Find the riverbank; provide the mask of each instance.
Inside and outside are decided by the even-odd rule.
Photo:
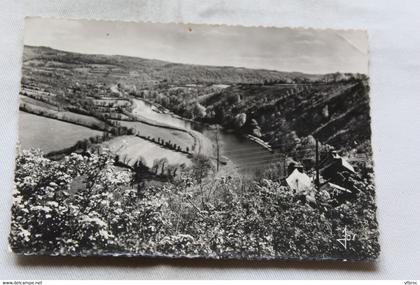
[[[257,137],[247,134],[239,134],[232,130],[223,130],[220,126],[214,125],[203,124],[180,117],[165,109],[165,111],[159,110],[161,106],[142,99],[132,99],[134,108],[132,112],[138,115],[137,119],[143,119],[147,116],[147,122],[150,124],[153,118],[153,126],[163,129],[167,133],[174,129],[179,131],[186,132],[194,138],[195,144],[192,152],[198,154],[203,154],[212,159],[213,163],[217,161],[217,150],[219,147],[219,161],[223,161],[222,165],[228,164],[240,169],[247,169],[242,173],[249,175],[249,173],[257,170],[266,167],[272,163],[275,158],[270,145]]]
[[[173,140],[179,141],[177,138],[177,134],[172,132],[184,132],[191,136],[193,143],[192,145],[185,145],[192,153],[201,154],[211,157],[214,156],[213,145],[212,140],[201,133],[193,129],[192,125],[194,122],[176,115],[169,111],[167,112],[157,112],[158,106],[143,99],[132,99],[133,103],[131,114],[124,112],[125,114],[130,116],[135,119],[135,120],[154,127],[166,129],[175,136]],[[167,139],[172,141],[171,138],[166,135]],[[158,133],[162,134],[161,130],[157,130]],[[154,135],[152,131],[150,135]]]

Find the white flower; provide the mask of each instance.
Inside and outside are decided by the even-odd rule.
[[[99,233],[99,235],[103,237],[103,238],[108,240],[111,236],[108,232],[109,231],[104,230],[100,230]]]
[[[46,206],[31,206],[31,210],[36,210],[43,211],[47,213],[53,210],[50,207]]]
[[[26,176],[24,179],[23,184],[26,185],[31,186],[35,186],[36,184],[34,178],[30,176]]]
[[[107,227],[107,224],[99,218],[95,217],[91,218],[91,217],[85,215],[82,219],[82,222],[88,223],[92,223],[96,224],[101,227]]]
[[[30,239],[31,234],[28,230],[21,228],[23,227],[19,227],[20,232],[17,234],[22,237],[23,237],[23,238],[27,243]]]
[[[53,201],[49,201],[45,204],[52,207],[58,207],[59,205],[57,202]]]
[[[124,211],[121,209],[119,208],[114,211],[116,214],[122,214]]]

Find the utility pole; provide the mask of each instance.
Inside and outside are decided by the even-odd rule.
[[[315,185],[316,183],[316,187],[319,191],[320,184],[319,171],[319,142],[316,138],[316,149],[315,147],[316,153],[316,167],[315,165],[316,171],[316,178]]]
[[[217,172],[219,171],[220,157],[220,148],[219,131],[219,127],[217,124],[216,131],[216,138],[215,136],[216,142],[216,151],[217,159],[216,157],[217,163],[217,168],[216,166]]]

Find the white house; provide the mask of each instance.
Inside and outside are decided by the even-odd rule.
[[[296,191],[296,192],[300,192],[305,191],[311,188],[312,181],[310,177],[304,173],[300,172],[298,169],[294,169],[294,170],[286,179],[286,181],[290,188]]]

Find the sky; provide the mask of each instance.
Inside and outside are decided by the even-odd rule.
[[[165,24],[147,23],[37,18],[26,18],[24,41],[25,45],[44,46],[67,51],[91,54],[124,55],[181,63],[222,66],[230,66],[285,71],[293,71],[316,74],[340,72],[368,73],[368,51],[367,32],[359,30],[329,30],[249,27],[214,25]]]

